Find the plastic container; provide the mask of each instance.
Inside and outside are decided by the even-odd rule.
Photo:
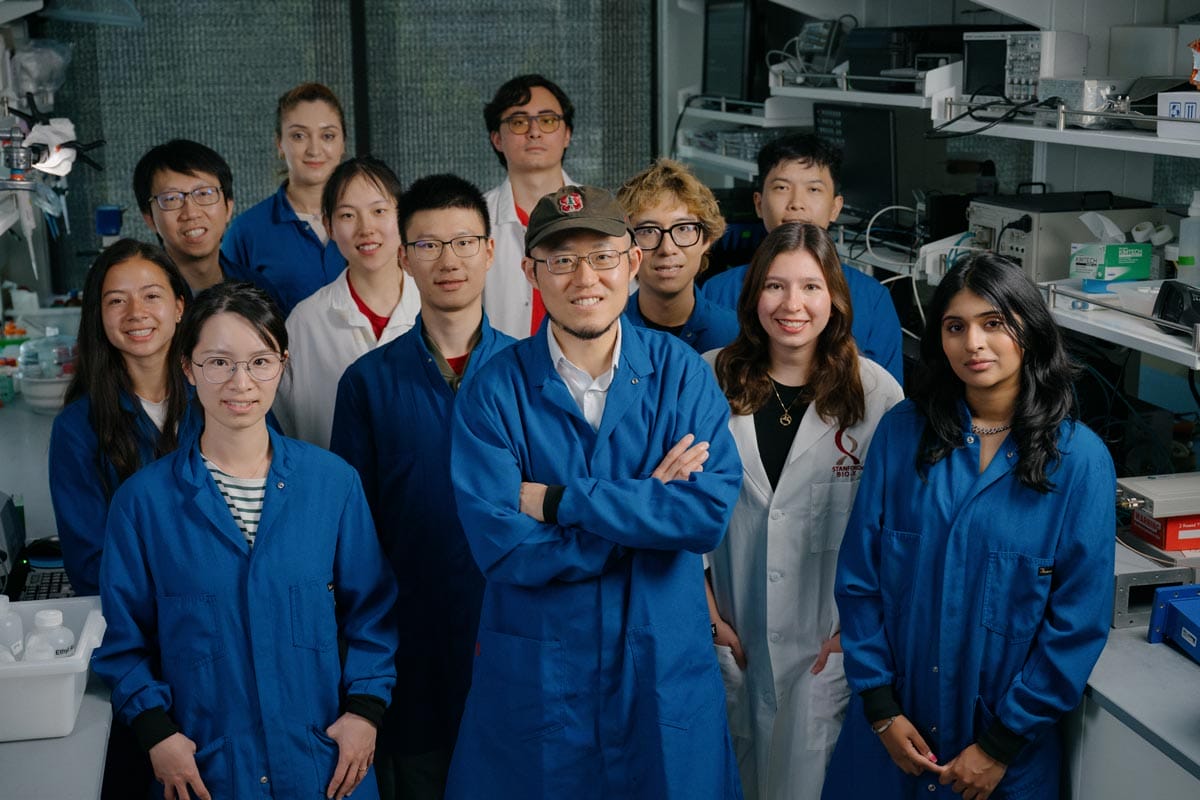
[[[24,646],[24,626],[21,617],[10,605],[9,598],[5,595],[0,595],[0,659],[17,661],[22,657]]]
[[[20,345],[18,361],[22,379],[52,379],[73,374],[77,355],[77,346],[75,337],[56,334],[49,336],[31,339]]]
[[[1182,219],[1179,224],[1179,255],[1177,265],[1177,276],[1179,280],[1192,285],[1200,286],[1200,190],[1195,190],[1192,203],[1188,210],[1188,216]]]
[[[76,635],[75,654],[65,658],[36,662],[0,663],[0,742],[67,736],[73,730],[87,682],[89,662],[94,649],[100,645],[106,628],[97,596],[11,603],[11,607],[19,613],[26,628],[31,629],[36,611],[52,608],[62,610],[65,626]]]
[[[50,336],[50,329],[55,329],[58,333],[73,336],[77,336],[81,318],[81,306],[57,306],[48,308],[41,308],[21,311],[15,314],[18,324],[27,329],[29,335],[33,337]]]
[[[24,661],[47,661],[70,657],[75,652],[75,634],[63,625],[63,615],[61,609],[43,609],[34,614],[34,629],[26,639]]]

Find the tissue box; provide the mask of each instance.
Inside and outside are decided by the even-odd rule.
[[[1158,94],[1157,116],[1195,120],[1200,119],[1200,91],[1162,92]],[[1200,122],[1169,122],[1160,120],[1157,124],[1157,136],[1168,138],[1192,140],[1200,140]]]
[[[1081,244],[1071,243],[1070,276],[1108,281],[1117,280],[1137,280],[1150,278],[1151,272],[1153,246],[1149,243],[1095,243]]]

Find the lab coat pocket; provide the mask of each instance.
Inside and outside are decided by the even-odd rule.
[[[844,655],[840,652],[831,652],[824,668],[820,673],[811,677],[809,703],[807,749],[812,750],[826,750],[832,748],[836,742],[845,717],[851,693],[844,670]]]
[[[879,572],[880,588],[885,614],[892,617],[908,612],[917,570],[917,565],[922,537],[920,533],[895,530],[885,526],[881,528],[880,543]]]
[[[692,622],[682,621],[677,625],[645,626],[628,629],[628,644],[633,658],[641,702],[653,701],[659,724],[686,730],[698,713],[710,707],[719,697],[710,655],[697,649],[696,643],[710,639],[708,614],[703,614]]]
[[[232,779],[233,767],[232,742],[226,737],[222,737],[206,744],[195,753],[194,757],[199,775],[210,795],[215,800],[225,800],[236,797],[236,785]]]
[[[193,669],[216,660],[224,654],[224,645],[217,616],[217,598],[213,595],[158,596],[158,625],[160,644],[160,656],[163,663],[188,669]]]
[[[1054,560],[1012,552],[992,551],[988,556],[983,604],[983,623],[986,628],[1005,637],[1009,642],[1023,642],[1032,639],[1044,616],[1052,580]]]
[[[478,639],[471,691],[477,698],[477,709],[485,724],[499,737],[513,737],[522,741],[541,739],[563,728],[562,716],[564,704],[562,645],[558,642],[539,640],[496,632],[481,627],[478,632]]]
[[[809,548],[812,553],[836,551],[840,546],[853,502],[858,480],[828,483],[815,483],[811,485],[810,503]]]
[[[745,672],[737,665],[731,648],[724,645],[714,645],[726,693],[726,707],[730,731],[734,737],[750,738],[752,734],[751,720]]]
[[[315,578],[289,587],[290,608],[293,646],[325,652],[337,646],[337,625],[335,612],[334,585],[330,578]]]

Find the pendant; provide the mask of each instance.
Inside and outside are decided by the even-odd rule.
[[[783,414],[779,418],[779,422],[781,426],[786,427],[791,426],[793,419],[789,413],[785,410]]]

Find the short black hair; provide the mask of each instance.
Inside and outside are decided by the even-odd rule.
[[[509,108],[526,104],[531,100],[533,87],[543,87],[552,94],[562,109],[563,121],[569,131],[573,132],[574,106],[564,91],[552,81],[539,74],[527,74],[515,77],[504,83],[498,90],[490,102],[485,105],[483,112],[485,121],[489,134],[499,131],[503,112]],[[502,166],[507,167],[506,159],[503,154],[493,148]]]
[[[214,150],[197,142],[185,139],[174,139],[149,149],[140,159],[134,169],[132,185],[138,207],[143,214],[151,213],[151,195],[154,176],[163,169],[194,176],[202,172],[215,176],[227,204],[234,199],[232,172],[227,162]]]
[[[414,182],[401,198],[399,222],[402,241],[408,243],[407,226],[416,213],[422,211],[456,208],[475,211],[481,218],[485,235],[491,236],[490,215],[482,192],[472,183],[454,174],[442,173],[423,177]]]
[[[356,177],[362,177],[373,183],[399,205],[403,189],[400,180],[386,163],[376,157],[365,155],[346,160],[337,166],[326,183],[321,195],[321,211],[324,218],[330,220],[348,184]]]
[[[828,168],[833,183],[835,195],[840,194],[840,175],[842,160],[842,150],[814,135],[797,133],[785,135],[769,142],[760,149],[757,159],[760,191],[765,189],[765,184],[769,172],[782,162],[799,161],[805,164]]]

